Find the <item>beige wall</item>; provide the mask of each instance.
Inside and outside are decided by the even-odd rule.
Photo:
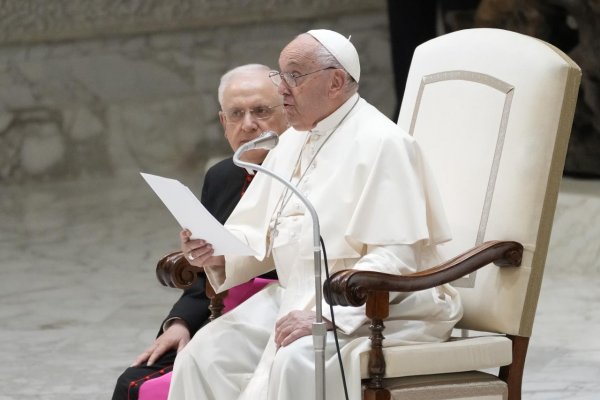
[[[362,61],[361,95],[390,116],[395,106],[386,9],[384,0],[334,0],[310,1],[272,0],[258,1],[230,0],[226,1],[156,0],[117,2],[106,0],[6,0],[0,12],[0,183],[18,183],[128,174],[143,170],[160,174],[177,175],[202,170],[206,158],[227,154],[227,147],[218,124],[216,90],[220,75],[233,66],[251,62],[265,63],[275,67],[280,49],[297,34],[312,28],[329,28],[352,36]]]

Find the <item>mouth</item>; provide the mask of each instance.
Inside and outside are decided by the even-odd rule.
[[[253,140],[255,138],[250,138],[248,139],[244,139],[239,141],[239,145],[241,146]]]
[[[288,101],[289,99],[284,96],[283,103],[283,107],[285,108],[289,108],[294,106],[295,105],[291,103],[293,102]]]

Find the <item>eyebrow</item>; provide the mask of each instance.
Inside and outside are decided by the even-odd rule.
[[[262,107],[267,108],[271,108],[274,106],[270,106],[266,104],[257,104],[259,105],[249,106],[250,107],[233,106],[229,108],[227,108],[228,110],[233,111],[242,110],[260,108]]]
[[[295,69],[294,71],[296,72],[300,72],[296,69],[299,67],[303,65],[304,64],[297,63],[299,62],[291,61],[293,62],[289,62],[287,66],[290,68]]]

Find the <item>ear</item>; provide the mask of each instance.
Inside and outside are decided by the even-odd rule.
[[[219,120],[222,126],[225,133],[226,135],[226,117],[224,112],[223,111],[219,111],[218,116],[219,114]]]
[[[334,98],[338,96],[343,90],[347,78],[345,72],[341,69],[334,69],[333,72],[333,76],[330,82],[329,93],[329,98]]]

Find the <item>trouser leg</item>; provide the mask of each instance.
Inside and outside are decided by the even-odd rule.
[[[137,400],[140,386],[146,381],[146,376],[149,379],[163,375],[171,371],[176,355],[176,351],[174,350],[166,353],[161,357],[151,366],[143,365],[136,367],[129,367],[121,374],[117,380],[113,394],[112,400]]]

